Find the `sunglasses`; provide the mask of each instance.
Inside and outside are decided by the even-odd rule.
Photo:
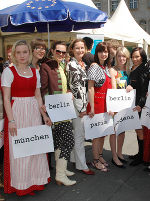
[[[59,54],[65,55],[67,53],[64,51],[56,50],[56,54],[58,54],[61,55]]]

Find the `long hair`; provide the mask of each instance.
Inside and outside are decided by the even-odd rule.
[[[100,64],[100,62],[98,56],[98,52],[102,52],[107,51],[108,53],[108,58],[105,60],[104,65],[107,66],[105,65],[110,66],[110,52],[106,42],[100,42],[102,43],[98,43],[95,50],[94,59],[96,63]]]
[[[117,66],[118,65],[117,56],[120,52],[122,54],[126,57],[126,63],[125,63],[127,74],[129,74],[130,59],[130,53],[126,47],[118,47],[115,58],[115,62]]]
[[[147,56],[145,50],[141,47],[137,47],[133,49],[131,53],[131,58],[132,60],[133,53],[137,51],[139,51],[140,55],[142,59],[142,63],[144,64],[147,63]]]

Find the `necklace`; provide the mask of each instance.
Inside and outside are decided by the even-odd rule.
[[[19,68],[16,69],[21,73],[25,74],[28,73],[29,67],[28,65],[25,69]]]

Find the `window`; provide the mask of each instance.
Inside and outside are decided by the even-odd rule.
[[[130,9],[137,9],[138,7],[138,0],[130,0],[130,6],[129,4]]]
[[[150,0],[147,0],[148,8],[150,8]]]
[[[115,11],[117,7],[119,2],[117,1],[119,0],[112,0],[111,3],[111,10],[114,11]]]
[[[102,10],[101,6],[101,2],[94,2],[95,6],[100,10]]]

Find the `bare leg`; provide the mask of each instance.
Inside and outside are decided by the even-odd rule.
[[[138,139],[143,140],[143,129],[138,129],[136,130],[135,130],[137,134],[138,138]]]
[[[118,158],[116,151],[116,136],[117,135],[113,134],[112,135],[111,134],[109,138],[110,144],[112,155],[112,157],[114,161],[117,165],[123,165],[119,159]]]
[[[92,140],[92,146],[93,158],[95,159],[99,159],[99,152],[100,142],[99,138],[96,138]]]
[[[117,138],[117,155],[122,159],[124,159],[122,153],[122,149],[124,141],[125,136],[125,132],[124,132],[120,134],[119,134]]]
[[[100,142],[99,153],[99,158],[100,162],[106,166],[108,166],[107,162],[104,160],[103,156],[102,152],[103,154],[103,150],[104,142],[105,137],[101,137],[99,138]]]
[[[100,163],[99,156],[100,152],[99,152],[101,144],[101,142],[100,138],[96,138],[92,140],[92,149],[93,155],[94,161],[93,159],[92,165],[97,169],[102,170],[100,171],[105,171],[106,173],[107,169],[101,162]]]

